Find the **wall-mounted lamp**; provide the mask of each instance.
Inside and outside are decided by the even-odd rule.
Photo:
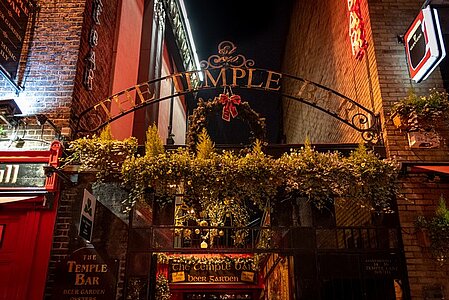
[[[55,132],[56,137],[57,139],[61,139],[61,129],[57,126],[45,115],[41,114],[37,114],[36,117],[37,124],[40,126],[42,126],[46,123],[52,127]]]
[[[15,99],[1,99],[0,102],[0,120],[5,124],[9,126],[10,126],[14,125],[15,121],[14,115],[17,115],[22,113],[20,109],[14,100]]]

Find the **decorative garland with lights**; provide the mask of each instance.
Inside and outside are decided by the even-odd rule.
[[[389,204],[397,193],[395,183],[400,168],[394,160],[381,159],[361,146],[347,158],[338,153],[321,153],[316,151],[309,145],[298,151],[293,151],[275,159],[262,153],[260,145],[244,156],[228,151],[217,153],[213,152],[206,158],[192,154],[184,149],[151,157],[133,157],[123,162],[122,179],[131,190],[129,201],[129,206],[143,198],[147,188],[151,188],[160,196],[174,196],[176,190],[172,186],[182,186],[184,196],[189,205],[198,204],[204,209],[219,201],[225,208],[229,203],[228,212],[233,206],[242,207],[247,200],[251,199],[256,207],[264,209],[268,200],[274,199],[280,188],[305,198],[319,208],[325,207],[337,198],[343,198],[347,201],[355,201],[361,206],[383,211],[390,211]]]
[[[170,300],[171,298],[171,294],[169,286],[169,283],[167,279],[163,274],[159,274],[156,279],[155,298],[157,300]]]
[[[250,198],[256,208],[263,210],[270,199],[274,200],[280,188],[305,198],[319,208],[326,206],[337,198],[358,202],[362,206],[378,210],[389,211],[390,202],[397,194],[395,182],[399,172],[399,166],[395,161],[388,159],[380,159],[372,152],[368,151],[362,146],[346,158],[337,153],[319,153],[309,145],[298,151],[292,151],[276,159],[264,154],[260,143],[254,145],[252,150],[246,154],[236,154],[230,151],[216,153],[212,147],[203,153],[192,153],[185,149],[142,156],[134,156],[136,143],[133,139],[116,148],[114,144],[122,142],[94,137],[90,139],[84,138],[72,142],[69,149],[73,153],[66,161],[72,162],[78,159],[82,169],[93,168],[99,170],[101,180],[118,168],[122,166],[120,178],[124,184],[130,191],[129,198],[123,202],[125,211],[129,211],[136,201],[144,199],[148,188],[154,190],[158,199],[171,199],[182,186],[185,201],[191,206],[196,205],[202,210],[209,211],[208,217],[213,219],[212,213],[219,215],[225,212],[235,212],[235,220],[242,223],[234,226],[246,226],[246,216],[237,214],[244,211],[245,204]],[[199,149],[211,141],[206,141],[197,145]]]
[[[399,165],[393,160],[380,158],[362,145],[347,158],[336,152],[321,153],[316,151],[307,143],[303,149],[286,153],[281,157],[276,159],[263,154],[261,142],[256,142],[247,154],[237,154],[231,151],[216,152],[209,137],[203,135],[196,146],[197,153],[180,148],[176,151],[165,152],[157,133],[157,128],[153,128],[152,138],[146,140],[151,144],[147,148],[146,156],[135,156],[136,142],[132,139],[126,142],[115,141],[108,138],[84,138],[71,142],[69,150],[73,153],[67,159],[68,163],[78,160],[82,169],[91,168],[99,170],[101,180],[122,165],[120,179],[130,192],[128,198],[123,203],[125,212],[130,211],[135,202],[144,200],[149,189],[156,193],[156,199],[163,201],[171,201],[176,193],[182,192],[185,202],[211,221],[211,226],[222,226],[223,216],[230,213],[235,221],[234,226],[246,226],[249,219],[247,211],[254,208],[264,210],[269,200],[273,205],[279,190],[284,190],[288,193],[305,199],[319,208],[326,207],[337,199],[355,202],[361,206],[381,211],[390,211],[390,202],[397,194],[395,182],[399,172]],[[121,146],[115,147],[118,142]]]

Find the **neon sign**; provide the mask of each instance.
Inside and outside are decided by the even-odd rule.
[[[352,48],[352,52],[356,59],[362,60],[368,46],[368,42],[367,42],[365,33],[364,24],[361,13],[360,4],[360,0],[348,0],[349,20],[349,34]]]

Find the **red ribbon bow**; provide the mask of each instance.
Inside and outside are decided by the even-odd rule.
[[[231,117],[231,115],[234,119],[238,114],[238,112],[235,106],[235,105],[239,105],[241,103],[241,99],[239,95],[233,95],[230,97],[226,94],[221,94],[220,93],[219,98],[220,103],[224,105],[222,113],[222,119],[229,122]]]

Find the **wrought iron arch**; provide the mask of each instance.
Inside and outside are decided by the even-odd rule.
[[[370,142],[379,142],[381,138],[381,130],[379,115],[346,96],[332,89],[317,83],[292,75],[254,67],[254,60],[248,60],[241,54],[234,54],[236,47],[230,42],[222,42],[219,46],[218,55],[213,55],[206,61],[201,62],[202,69],[173,74],[145,82],[134,86],[115,94],[83,111],[77,118],[76,133],[89,133],[96,132],[106,125],[128,114],[147,106],[172,98],[207,90],[222,90],[229,91],[242,89],[263,91],[274,94],[306,104],[327,114],[349,126],[359,132],[364,140]],[[170,95],[158,98],[154,96],[154,84],[166,80],[180,83],[182,87]],[[117,107],[118,112],[112,112],[110,106],[114,103]],[[127,103],[127,109],[123,108],[123,103]],[[205,78],[201,82],[197,79],[201,77]]]

